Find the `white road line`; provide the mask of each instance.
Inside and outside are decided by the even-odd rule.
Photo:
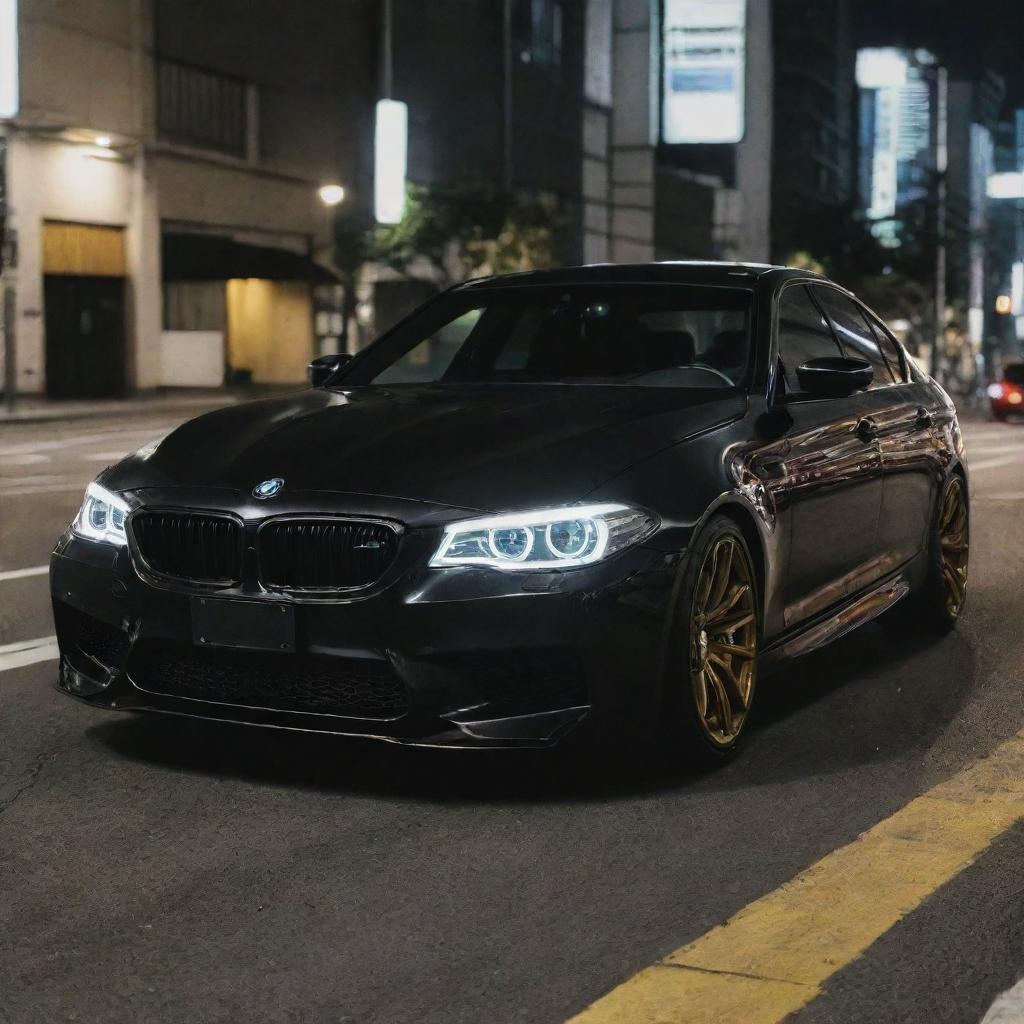
[[[55,635],[22,642],[0,646],[0,672],[58,658],[59,652]]]
[[[16,488],[25,486],[53,485],[74,482],[77,478],[64,473],[62,474],[37,474],[17,477],[13,476],[8,477],[0,476],[0,487],[7,488]]]
[[[1024,980],[1012,988],[1001,994],[992,1005],[980,1024],[1019,1024],[1024,1018]]]
[[[33,454],[60,450],[98,442],[105,445],[113,443],[118,438],[124,439],[125,452],[130,452],[149,440],[167,433],[173,428],[174,424],[167,426],[159,424],[128,429],[108,430],[50,440],[39,440],[4,446],[0,446],[0,458],[25,454]]]
[[[49,565],[40,565],[14,570],[0,571],[0,582],[14,580],[47,574],[49,570]]]
[[[1024,452],[1020,452],[1013,454],[1005,455],[975,462],[968,458],[967,466],[969,471],[972,473],[982,470],[994,468],[1012,463],[1021,461],[1024,457]]]
[[[995,445],[991,444],[975,445],[968,443],[966,447],[967,449],[968,457],[983,455],[1010,453],[1024,454],[1024,445],[1013,445],[1003,444]]]
[[[29,495],[64,493],[72,491],[84,491],[88,481],[77,483],[70,483],[62,485],[29,486],[7,489],[0,488],[0,498]]]
[[[51,455],[27,453],[26,454],[5,456],[3,461],[4,465],[12,466],[20,466],[36,464],[51,460]]]

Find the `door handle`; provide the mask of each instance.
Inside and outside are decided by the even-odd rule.
[[[929,428],[933,425],[933,420],[929,411],[923,407],[918,407],[915,422],[915,429],[922,430]]]
[[[858,437],[863,441],[868,441],[874,438],[877,433],[877,425],[873,417],[868,416],[859,420],[856,426],[855,431]]]

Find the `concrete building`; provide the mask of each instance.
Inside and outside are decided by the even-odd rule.
[[[96,0],[83,4],[54,0],[20,0],[15,35],[3,42],[18,62],[17,96],[0,125],[6,141],[8,259],[3,278],[16,289],[17,389],[56,397],[111,394],[168,384],[221,385],[226,371],[262,382],[301,381],[317,335],[336,328],[330,274],[321,264],[329,250],[331,213],[317,196],[320,185],[347,182],[357,197],[368,178],[363,137],[369,130],[375,56],[371,5],[347,0],[346,10],[362,8],[364,17],[350,21],[328,0],[303,3],[303,18],[295,19],[292,5],[221,0],[214,6],[194,0]],[[361,29],[366,37],[347,46],[345,63],[335,60],[335,40]],[[315,303],[326,307],[326,316],[315,317]],[[337,116],[347,97],[350,116]]]

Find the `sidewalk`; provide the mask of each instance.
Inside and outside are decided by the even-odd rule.
[[[0,397],[0,423],[24,423],[97,417],[138,416],[184,413],[199,413],[232,404],[296,390],[298,385],[289,388],[206,389],[168,388],[144,392],[127,398],[103,400],[58,400],[37,396],[18,396],[14,413],[9,412]]]

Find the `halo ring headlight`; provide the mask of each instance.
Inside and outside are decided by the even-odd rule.
[[[599,561],[645,539],[658,528],[658,519],[648,512],[623,505],[609,504],[573,506],[487,517],[451,523],[445,527],[444,535],[430,562],[431,567],[475,566],[503,570],[553,570],[583,567]]]

